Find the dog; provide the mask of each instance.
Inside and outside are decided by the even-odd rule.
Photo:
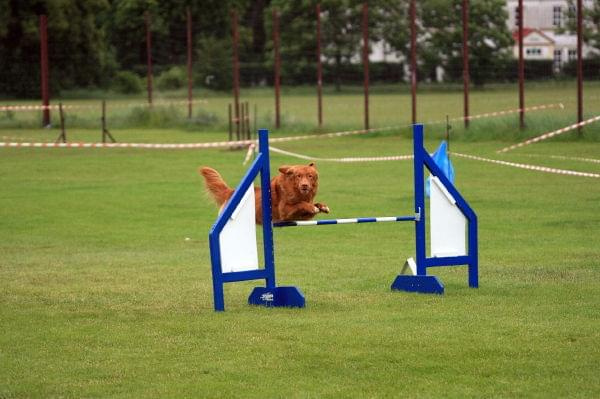
[[[306,165],[296,165],[290,166],[284,165],[279,168],[279,174],[270,181],[272,208],[272,218],[274,222],[298,220],[309,220],[319,213],[330,213],[329,207],[323,203],[312,203],[318,191],[318,172],[314,163]],[[232,195],[234,191],[223,179],[215,169],[206,166],[199,168],[199,172],[204,178],[207,190],[221,210]],[[262,224],[262,196],[260,187],[255,187],[255,219],[257,224]]]

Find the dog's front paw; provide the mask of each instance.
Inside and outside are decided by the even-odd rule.
[[[326,213],[330,213],[330,209],[329,208],[326,204],[317,203],[314,205],[318,208],[319,212]]]

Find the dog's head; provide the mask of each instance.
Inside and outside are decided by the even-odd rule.
[[[283,181],[286,189],[290,189],[300,194],[305,197],[314,197],[316,194],[318,186],[318,172],[313,162],[307,165],[281,166],[278,171],[284,176]]]

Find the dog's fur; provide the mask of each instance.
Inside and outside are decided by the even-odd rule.
[[[329,209],[326,204],[312,202],[317,193],[318,185],[318,172],[313,162],[308,165],[282,166],[278,169],[280,173],[271,180],[272,218],[274,222],[297,220],[307,220],[311,219],[320,212],[329,213]],[[226,184],[226,183],[215,169],[208,167],[201,167],[198,172],[204,177],[207,189],[219,207],[222,209],[235,190]],[[256,224],[262,224],[261,188],[255,187],[255,194]]]

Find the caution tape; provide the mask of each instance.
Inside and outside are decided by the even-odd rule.
[[[542,172],[556,174],[576,176],[598,178],[600,178],[600,174],[595,173],[583,172],[561,169],[547,167],[535,165],[525,164],[485,158],[477,156],[451,152],[453,155],[464,158],[497,164],[501,165]]]
[[[558,159],[562,160],[577,161],[591,163],[595,163],[600,164],[600,159],[588,158],[580,157],[576,157],[557,155],[535,154],[518,154],[520,155],[529,157],[546,158]]]
[[[133,103],[124,103],[114,102],[110,103],[112,108],[148,106],[181,105],[207,103],[207,100],[194,100],[190,101],[186,100],[174,101],[160,100],[162,101],[155,101],[151,104],[147,102]],[[0,111],[27,111],[50,110],[59,110],[60,105],[6,105],[4,106],[0,106]],[[97,108],[97,105],[87,104],[63,104],[62,109],[90,109]]]
[[[600,120],[600,115],[581,122],[573,124],[569,126],[550,132],[543,134],[520,143],[509,146],[501,149],[496,152],[502,153],[547,139],[551,138],[575,129]]]
[[[564,109],[564,103],[556,103],[552,104],[538,105],[529,107],[512,109],[500,111],[496,111],[487,113],[473,115],[465,117],[455,117],[448,120],[449,121],[453,121],[474,120],[484,118],[493,117],[497,117],[517,113],[523,111],[523,112],[530,111],[536,111],[557,108]],[[426,123],[428,124],[439,124],[446,123],[446,120],[440,120],[438,121],[432,121]]]

